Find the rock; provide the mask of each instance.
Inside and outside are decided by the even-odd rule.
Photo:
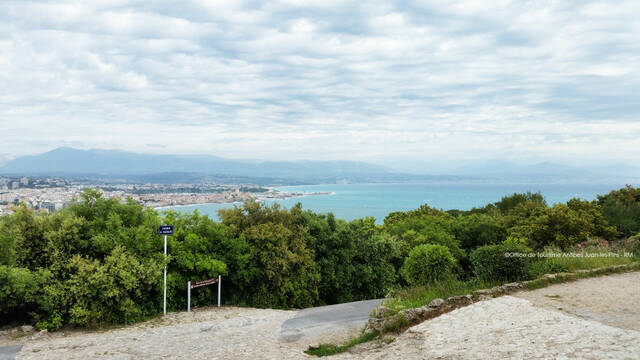
[[[514,283],[509,283],[502,286],[502,287],[506,293],[512,292],[523,288],[523,284],[519,282],[512,282]]]
[[[478,300],[481,301],[489,300],[493,299],[493,296],[489,295],[485,295],[483,294],[478,296]]]
[[[35,339],[39,339],[47,336],[48,335],[48,331],[49,330],[45,329],[35,334],[30,338]]]
[[[423,319],[426,320],[431,319],[439,315],[440,313],[438,310],[438,309],[426,307],[427,306],[423,307],[425,310],[423,314]]]
[[[402,314],[406,319],[409,323],[413,323],[418,322],[421,318],[420,313],[419,315],[419,310],[415,308],[409,308],[411,309],[406,309],[399,312],[399,314]]]
[[[366,333],[375,332],[375,331],[379,332],[382,330],[384,323],[385,320],[383,319],[374,318],[370,318],[367,323],[365,327],[365,331]]]
[[[490,294],[495,297],[505,294],[505,290],[500,286],[497,286],[490,289]]]
[[[476,290],[476,291],[472,293],[477,296],[486,295],[491,295],[491,290],[489,289],[482,289],[480,290]]]
[[[429,304],[429,308],[433,308],[436,309],[441,307],[445,302],[443,299],[439,298],[432,300]]]
[[[456,296],[450,297],[447,299],[446,304],[452,307],[459,307],[471,304],[473,303],[473,297],[470,295],[459,295],[461,296]]]
[[[34,331],[34,330],[33,326],[29,325],[24,325],[20,327],[20,330],[25,333],[28,333]]]
[[[384,318],[389,316],[390,314],[390,310],[386,307],[382,305],[380,306],[378,306],[375,311],[375,317],[380,318]]]

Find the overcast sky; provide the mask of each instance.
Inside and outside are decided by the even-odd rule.
[[[527,161],[631,161],[640,158],[640,5],[639,1],[417,1],[401,2],[321,0],[312,5],[307,0],[271,1],[20,1],[2,0],[0,4],[0,154],[12,156],[42,152],[61,146],[81,148],[114,148],[137,152],[209,154],[233,158],[288,159],[350,159],[397,165],[403,168],[438,161],[488,159]]]

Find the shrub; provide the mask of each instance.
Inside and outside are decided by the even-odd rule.
[[[529,240],[529,246],[535,249],[541,249],[552,244],[565,250],[578,243],[586,241],[590,238],[596,237],[611,240],[615,238],[616,232],[615,228],[610,226],[602,215],[600,206],[596,203],[573,199],[564,204],[557,204],[552,207],[546,207],[538,203],[526,202],[511,210],[506,218],[509,236],[525,238]]]
[[[47,315],[47,322],[54,324],[60,313],[72,325],[87,326],[96,326],[115,323],[131,323],[157,312],[161,291],[161,273],[162,263],[158,261],[140,261],[126,251],[118,245],[104,261],[92,260],[76,255],[64,265],[69,276],[68,280],[55,283],[45,288],[45,294],[41,305]]]
[[[405,279],[408,283],[415,286],[424,285],[446,278],[450,274],[451,270],[455,265],[455,261],[448,248],[442,245],[426,244],[415,247],[410,253],[403,265],[401,272]]]
[[[317,288],[320,278],[311,251],[306,247],[304,231],[293,231],[280,224],[266,223],[250,227],[243,232],[242,236],[250,246],[251,258],[249,271],[250,277],[249,281],[243,288],[243,295],[255,307],[301,308],[312,306],[318,301],[318,292]]]
[[[635,188],[628,185],[620,190],[612,191],[606,195],[598,197],[598,202],[602,208],[602,212],[605,218],[611,225],[615,226],[620,235],[625,236],[630,236],[640,231],[640,188]]]
[[[498,245],[489,245],[481,247],[473,251],[470,256],[475,275],[479,278],[485,281],[515,281],[526,277],[526,270],[527,258],[513,255],[515,253],[528,253],[527,249],[521,246],[502,244]]]
[[[460,243],[461,247],[465,249],[473,249],[481,246],[495,244],[502,242],[506,237],[506,230],[495,217],[485,214],[470,214],[472,215],[459,216],[454,225],[454,233],[456,238]]]
[[[46,270],[32,271],[28,269],[11,267],[0,265],[0,316],[21,321],[25,320],[28,312],[33,310],[37,304],[38,299],[41,295],[41,288],[50,276],[50,273]]]

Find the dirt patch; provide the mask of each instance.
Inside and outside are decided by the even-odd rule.
[[[640,308],[637,304],[640,299],[640,271],[590,278],[578,281],[554,285],[533,291],[517,293],[513,296],[528,300],[535,306],[562,311],[571,315],[585,319],[598,321],[604,324],[626,329],[640,330]]]

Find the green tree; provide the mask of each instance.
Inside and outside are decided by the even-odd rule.
[[[635,188],[629,185],[624,188],[613,191],[606,195],[598,197],[598,204],[601,206],[604,217],[611,225],[615,226],[620,236],[628,237],[640,232],[640,188]]]
[[[292,231],[281,224],[273,223],[264,223],[249,227],[240,235],[249,244],[251,257],[249,283],[241,289],[244,296],[253,306],[264,307],[289,308],[302,308],[312,306],[318,302],[318,293],[317,288],[320,278],[312,254],[306,246],[304,233],[300,231]]]
[[[406,281],[413,286],[427,285],[436,281],[445,279],[451,276],[451,271],[455,264],[455,260],[447,247],[439,245],[429,244],[425,244],[416,247],[411,251],[406,259],[401,271]]]

